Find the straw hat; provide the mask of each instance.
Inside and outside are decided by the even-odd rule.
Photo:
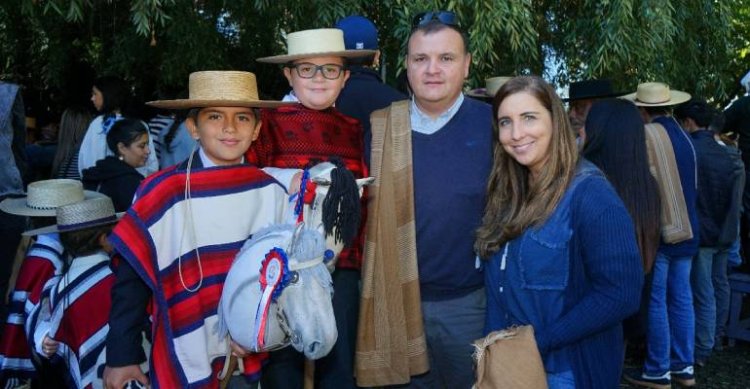
[[[474,97],[484,98],[488,98],[492,99],[503,84],[510,80],[513,77],[492,77],[485,80],[485,87],[473,89],[467,92],[466,91],[466,95]]]
[[[652,107],[676,105],[689,100],[691,95],[685,92],[670,89],[668,85],[660,82],[649,82],[639,84],[636,92],[621,97],[627,100],[633,101],[636,106]]]
[[[51,179],[34,182],[28,185],[27,195],[19,198],[8,198],[0,203],[0,210],[12,214],[24,216],[41,217],[51,217],[56,215],[56,209],[61,206],[78,202],[88,199],[107,197],[100,193],[92,191],[84,190],[81,182],[76,180],[66,179]]]
[[[124,213],[116,214],[113,203],[109,197],[101,197],[61,206],[57,209],[56,214],[57,224],[42,228],[27,231],[22,234],[28,236],[44,234],[76,231],[88,228],[116,223]]]
[[[298,59],[325,56],[334,56],[348,58],[360,58],[376,54],[374,50],[346,50],[344,40],[343,30],[337,29],[313,29],[294,32],[287,35],[287,54],[260,58],[256,59],[259,62],[281,64],[287,63]]]
[[[259,108],[276,107],[289,104],[277,101],[260,100],[255,75],[249,72],[239,71],[201,71],[191,73],[189,77],[189,99],[183,99],[150,101],[147,105],[165,109],[182,109],[212,107],[254,107]]]

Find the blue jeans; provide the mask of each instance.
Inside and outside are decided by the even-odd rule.
[[[690,276],[692,261],[692,257],[671,257],[659,252],[654,263],[652,287],[648,312],[647,351],[644,372],[650,376],[660,376],[670,371],[677,371],[693,365],[693,358],[695,335],[695,320],[690,282]]]
[[[693,292],[695,316],[695,358],[705,360],[711,355],[720,320],[718,315],[720,311],[725,318],[728,314],[729,302],[729,289],[727,275],[727,265],[728,251],[715,248],[701,247],[693,263],[691,278],[691,284]]]
[[[410,384],[402,387],[432,389],[471,388],[475,381],[472,356],[474,349],[473,342],[483,337],[486,302],[485,290],[482,288],[465,296],[449,300],[433,301],[421,301],[430,368],[426,374],[412,377]]]

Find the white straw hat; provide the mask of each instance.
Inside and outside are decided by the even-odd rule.
[[[210,107],[241,107],[270,108],[290,104],[279,101],[260,100],[255,76],[252,72],[236,71],[200,71],[191,73],[189,77],[189,99],[183,99],[150,101],[147,105],[165,109],[184,109]]]
[[[100,193],[92,191],[84,190],[81,182],[76,180],[68,179],[52,179],[33,182],[27,186],[27,196],[16,198],[8,198],[0,202],[0,210],[8,213],[22,216],[43,217],[51,217],[56,215],[56,209],[61,206],[89,199],[107,196]]]
[[[634,103],[635,105],[648,107],[667,106],[676,105],[689,100],[691,95],[685,92],[676,90],[670,90],[669,85],[659,82],[649,82],[639,84],[636,92],[621,97]]]
[[[466,94],[473,97],[486,98],[493,98],[502,85],[508,81],[513,77],[498,76],[485,79],[485,87],[469,90]]]
[[[334,56],[348,58],[359,58],[369,56],[375,54],[375,50],[346,50],[344,40],[343,30],[338,29],[312,29],[289,33],[287,36],[287,54],[260,58],[256,59],[259,62],[281,64],[287,63],[298,59],[323,56]]]
[[[101,197],[99,198],[84,200],[76,203],[60,206],[56,211],[56,216],[57,224],[50,226],[24,232],[23,235],[28,236],[53,233],[56,232],[68,232],[115,223],[124,213],[116,214],[113,203],[109,197]]]

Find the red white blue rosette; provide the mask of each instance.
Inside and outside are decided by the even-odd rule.
[[[254,339],[256,343],[254,349],[258,351],[263,350],[269,310],[271,303],[275,301],[290,281],[291,275],[288,265],[288,259],[284,250],[276,247],[270,250],[266,255],[262,263],[259,280],[262,294],[256,313],[256,320],[254,328]]]

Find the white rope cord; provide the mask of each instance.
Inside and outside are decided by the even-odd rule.
[[[190,227],[192,235],[192,240],[195,247],[196,256],[199,270],[199,282],[193,289],[189,288],[185,283],[182,271],[182,254],[178,254],[178,271],[181,284],[186,291],[193,293],[197,291],[201,288],[203,280],[203,273],[201,259],[199,250],[197,246],[197,241],[191,204],[190,181],[190,175],[193,159],[195,152],[192,152],[188,160],[187,166],[185,186],[185,191],[184,193],[187,211],[187,217],[186,224]],[[183,244],[186,228],[183,228],[180,239],[180,251]]]

